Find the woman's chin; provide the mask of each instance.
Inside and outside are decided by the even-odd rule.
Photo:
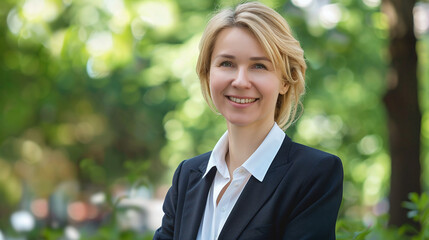
[[[255,126],[261,124],[261,122],[259,121],[253,121],[248,118],[226,118],[226,119],[228,126],[240,127]]]

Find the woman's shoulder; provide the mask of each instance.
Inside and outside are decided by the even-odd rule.
[[[322,157],[322,158],[327,157],[336,157],[334,154],[318,149],[299,143],[292,141],[292,145],[291,147],[290,154],[298,154],[315,156]]]
[[[324,183],[325,187],[337,186],[342,184],[344,174],[343,171],[343,166],[340,158],[333,154],[311,147],[298,143],[292,142],[292,144],[287,158],[290,163],[290,173],[292,174],[295,181],[307,186],[312,186],[315,182]]]
[[[306,166],[316,166],[323,165],[327,167],[338,167],[342,168],[341,159],[337,156],[331,153],[324,151],[295,142],[292,142],[292,145],[290,149],[289,155],[289,159],[295,163]]]
[[[210,151],[185,160],[180,164],[183,172],[183,170],[205,170],[205,166],[206,167],[211,154],[211,151]]]

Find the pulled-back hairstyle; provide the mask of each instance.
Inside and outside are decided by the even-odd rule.
[[[274,119],[281,128],[285,130],[301,115],[302,105],[300,98],[305,93],[305,72],[307,67],[304,57],[303,50],[298,42],[293,36],[290,27],[284,18],[278,13],[272,9],[258,2],[249,2],[238,5],[234,8],[225,9],[219,12],[211,18],[206,27],[200,42],[200,51],[196,68],[200,81],[203,95],[206,101],[214,111],[215,108],[211,98],[209,83],[209,77],[212,53],[218,35],[223,29],[235,27],[245,28],[251,32],[257,39],[270,59],[274,64],[275,70],[279,72],[282,77],[281,81],[289,85],[289,89],[286,94],[279,95],[277,101]]]

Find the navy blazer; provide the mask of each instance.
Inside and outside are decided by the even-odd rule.
[[[262,183],[252,176],[243,190],[225,223],[219,236],[218,240],[241,239],[276,239],[299,240],[335,240],[335,225],[342,198],[343,172],[341,161],[338,157],[294,142],[286,136]],[[173,178],[173,183],[166,196],[163,207],[164,215],[161,227],[155,232],[154,239],[172,239],[189,240],[196,239],[204,212],[208,193],[213,181],[216,171],[214,166],[207,176],[203,178],[211,152],[209,152],[182,162],[178,167]]]

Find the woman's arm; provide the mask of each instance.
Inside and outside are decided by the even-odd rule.
[[[299,201],[291,215],[291,219],[287,225],[284,232],[283,239],[292,240],[335,240],[335,225],[342,198],[343,186],[343,170],[341,160],[337,157],[332,155],[319,161],[313,166],[308,168],[306,179],[303,184],[299,196]]]
[[[156,240],[165,240],[174,238],[174,233],[175,219],[177,206],[179,178],[181,172],[183,161],[177,168],[174,174],[173,178],[172,185],[166,195],[163,206],[164,216],[162,220],[162,224],[160,228],[155,232],[153,239]]]

